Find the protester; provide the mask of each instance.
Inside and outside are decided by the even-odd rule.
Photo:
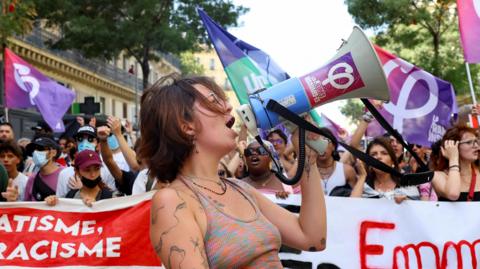
[[[77,154],[74,167],[75,169],[75,175],[81,179],[82,187],[79,189],[70,190],[67,194],[65,198],[82,199],[86,205],[91,207],[95,201],[112,198],[113,193],[102,181],[100,173],[102,162],[99,155],[95,151],[85,150]],[[45,200],[48,205],[53,206],[58,203],[58,199],[56,195],[50,195]]]
[[[278,153],[281,164],[284,169],[286,174],[289,174],[290,170],[291,170],[295,163],[295,159],[291,151],[287,150],[288,141],[287,137],[283,131],[279,129],[276,129],[272,131],[267,135],[267,140],[271,143],[272,143],[275,148],[276,152]]]
[[[63,169],[59,176],[58,186],[57,187],[56,196],[61,198],[66,197],[69,191],[73,189],[77,189],[81,188],[82,184],[80,178],[75,174],[74,167],[68,167]],[[85,150],[96,151],[97,145],[98,143],[96,129],[89,125],[85,125],[79,128],[75,136],[77,143],[77,148],[78,152],[77,154]],[[115,184],[115,180],[110,173],[108,169],[104,166],[102,166],[100,171],[102,180],[108,187],[112,191],[117,191]]]
[[[6,170],[4,166],[0,164],[0,194],[1,194],[0,198],[0,202],[14,202],[19,200],[20,199],[19,190],[18,186],[14,185],[13,180],[9,178]]]
[[[109,116],[107,120],[107,125],[110,127],[111,131],[107,139],[108,145],[111,150],[113,154],[113,158],[121,170],[128,172],[132,170],[136,172],[139,170],[139,165],[137,161],[136,154],[133,149],[130,148],[127,141],[125,128],[121,124],[120,120],[117,117]]]
[[[367,167],[367,172],[359,161],[357,168],[359,172],[358,180],[351,194],[351,197],[382,198],[394,200],[398,203],[406,199],[417,200],[419,199],[419,194],[418,190],[415,186],[405,187],[401,187],[399,184],[399,179],[395,176],[372,167]],[[393,167],[395,170],[400,171],[398,164],[398,159],[388,138],[382,137],[377,137],[368,144],[366,152],[367,154],[389,166]]]
[[[36,126],[32,127],[31,130],[34,131],[34,138],[41,136],[51,136],[53,135],[53,131],[49,125],[45,122],[43,121],[39,121]]]
[[[351,191],[355,185],[357,180],[355,170],[351,165],[340,162],[340,156],[337,150],[338,148],[338,141],[331,131],[327,128],[319,128],[328,136],[326,137],[321,136],[320,139],[327,140],[328,144],[323,154],[319,154],[317,158],[317,166],[324,185],[323,188],[326,195],[341,196],[349,196]]]
[[[480,186],[477,182],[480,175],[479,168],[479,162],[480,140],[476,134],[476,130],[472,128],[464,126],[454,126],[446,131],[441,141],[441,153],[433,180],[433,185],[439,197],[439,201],[480,201]]]
[[[73,138],[69,137],[61,136],[58,142],[61,152],[60,156],[56,161],[64,166],[71,166],[72,160],[71,155],[71,151],[74,150],[75,152],[75,141]]]
[[[0,142],[4,142],[13,141],[15,140],[15,137],[12,125],[8,122],[0,122]]]
[[[262,194],[242,181],[220,178],[217,173],[218,164],[221,158],[236,147],[235,138],[237,134],[231,129],[234,123],[234,117],[230,115],[232,108],[226,101],[225,93],[210,78],[198,77],[180,79],[165,77],[143,93],[141,109],[141,123],[142,143],[140,151],[142,160],[146,161],[151,173],[160,181],[169,185],[157,191],[152,200],[150,235],[151,241],[161,261],[167,261],[172,268],[182,267],[189,268],[203,267],[207,264],[212,268],[222,267],[227,268],[283,268],[277,255],[281,243],[303,250],[317,251],[325,249],[326,227],[326,213],[324,197],[315,161],[311,161],[314,154],[308,151],[309,158],[302,181],[302,209],[298,217],[270,201]],[[239,236],[224,236],[233,232]],[[181,255],[172,255],[172,251]]]
[[[279,180],[271,170],[271,160],[268,153],[258,142],[254,140],[247,147],[244,152],[248,171],[248,177],[241,179],[248,183],[263,194],[277,194],[277,196],[284,197],[289,195],[284,193],[289,189],[291,192],[291,187],[285,188],[281,181]],[[267,146],[272,153],[275,149],[271,143],[267,141],[263,142]]]
[[[44,201],[45,198],[51,195],[55,194],[60,173],[62,170],[55,161],[59,154],[59,146],[51,137],[45,136],[39,136],[32,143],[27,146],[28,152],[33,152],[32,157],[34,163],[39,169],[39,171],[31,175],[28,180],[25,190],[24,201]]]
[[[13,186],[16,186],[18,190],[18,200],[23,201],[24,199],[25,188],[28,180],[28,177],[22,173],[18,171],[18,167],[21,163],[23,159],[22,151],[18,145],[11,141],[10,142],[0,143],[0,162],[5,168],[8,174],[8,178],[13,181]]]
[[[101,154],[104,162],[111,174],[114,178],[116,187],[121,193],[128,195],[132,195],[132,188],[137,175],[137,172],[127,171],[121,169],[119,164],[115,160],[110,146],[108,142],[108,138],[110,137],[110,129],[106,126],[100,126],[97,130],[97,137],[100,142]],[[120,135],[120,139],[124,145],[128,148],[125,139]],[[116,128],[120,129],[119,125],[111,124],[115,130]],[[136,159],[134,151],[132,158],[134,159],[137,166]],[[134,150],[128,149],[132,151]],[[114,131],[117,132],[118,130]]]

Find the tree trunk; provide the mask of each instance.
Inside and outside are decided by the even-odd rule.
[[[149,47],[145,47],[144,50],[144,51],[141,64],[142,72],[143,78],[142,76],[143,82],[143,90],[145,90],[148,86],[149,83],[148,80],[150,72],[149,59]]]
[[[439,54],[440,42],[440,34],[441,33],[437,32],[433,34],[434,55],[433,64],[433,75],[438,76],[440,76],[440,58]]]

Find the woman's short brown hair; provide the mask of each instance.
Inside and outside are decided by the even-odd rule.
[[[442,138],[440,143],[440,147],[444,147],[443,146],[446,140],[460,141],[465,133],[470,133],[476,136],[476,129],[474,129],[464,125],[455,125],[447,130]],[[443,171],[448,169],[449,165],[448,159],[445,158],[441,153],[440,151],[438,162],[438,164],[435,170],[439,171]]]
[[[201,105],[214,112],[221,114],[225,113],[222,107],[211,101],[194,88],[194,85],[202,85],[209,89],[222,101],[226,101],[226,97],[223,91],[214,81],[207,77],[202,76],[181,78],[176,75],[170,75],[162,78],[144,92],[141,99],[140,122],[140,126],[142,138],[139,150],[140,158],[146,162],[151,174],[163,183],[172,182],[176,177],[185,160],[189,157],[194,148],[194,136],[189,135],[182,130],[182,124],[195,123],[194,112],[194,104],[197,100]]]

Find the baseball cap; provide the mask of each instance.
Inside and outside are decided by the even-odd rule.
[[[101,166],[102,164],[100,157],[97,152],[90,150],[84,150],[80,152],[75,156],[75,167],[78,169],[84,169],[92,165],[97,165]]]
[[[31,130],[35,131],[39,131],[43,130],[47,132],[52,132],[52,129],[51,128],[47,123],[43,122],[38,122],[36,126],[31,127]]]
[[[29,144],[28,144],[26,148],[29,153],[33,152],[37,147],[45,147],[53,149],[59,150],[59,146],[52,138],[46,137],[37,137]]]
[[[76,137],[80,136],[78,135],[86,134],[96,138],[97,137],[96,130],[95,128],[89,125],[85,125],[81,127],[77,130],[77,132]]]

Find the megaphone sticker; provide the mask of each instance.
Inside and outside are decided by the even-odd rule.
[[[351,91],[361,88],[365,86],[360,75],[350,52],[348,52],[335,60],[311,73],[299,78],[304,88],[312,107]]]

